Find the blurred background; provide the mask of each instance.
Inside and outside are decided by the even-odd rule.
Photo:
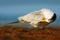
[[[59,19],[60,15],[60,0],[0,0],[0,24],[8,23],[11,22],[16,21],[18,17],[22,16],[30,12],[42,9],[43,8],[49,8],[50,9],[57,14],[57,18],[55,22],[54,22],[51,24],[58,25],[60,24],[60,17]]]

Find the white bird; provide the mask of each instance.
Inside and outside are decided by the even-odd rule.
[[[38,28],[42,28],[42,29],[46,27],[46,25],[47,25],[55,21],[56,19],[56,14],[52,11],[49,9],[43,8],[45,9],[43,9],[36,11],[31,12],[26,15],[19,17],[18,16],[18,21],[14,22],[11,23],[15,23],[22,22],[22,23],[27,22],[33,26],[34,27]]]

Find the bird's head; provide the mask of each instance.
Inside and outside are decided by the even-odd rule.
[[[54,22],[56,19],[56,13],[53,12],[49,9],[42,9],[39,11],[41,11],[45,18],[41,21],[51,23]]]

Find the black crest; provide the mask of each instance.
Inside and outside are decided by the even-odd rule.
[[[53,23],[55,21],[57,16],[56,16],[55,12],[52,18],[51,19]]]

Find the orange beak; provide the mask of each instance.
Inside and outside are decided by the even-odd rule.
[[[42,22],[46,22],[46,18],[44,18],[40,21]]]

